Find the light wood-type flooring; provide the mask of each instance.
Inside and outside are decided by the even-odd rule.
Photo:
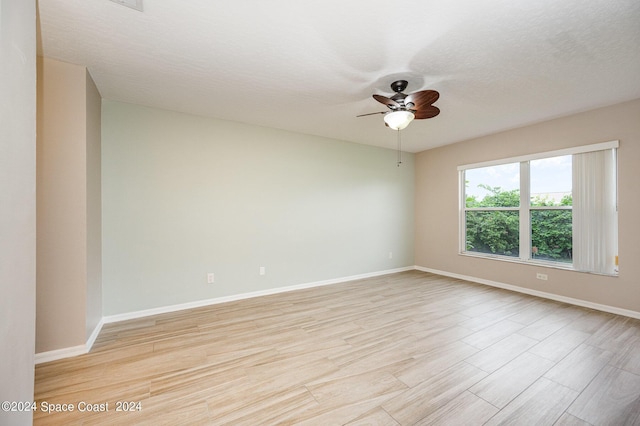
[[[36,366],[35,398],[38,404],[75,404],[74,413],[34,413],[35,424],[91,424],[334,425],[498,425],[640,425],[640,320],[633,319],[417,271],[413,271],[245,300],[105,325],[90,354]],[[79,403],[108,404],[109,412],[78,412]],[[133,402],[132,412],[115,412],[117,401]]]

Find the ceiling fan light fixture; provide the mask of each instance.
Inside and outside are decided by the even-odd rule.
[[[407,127],[414,118],[414,114],[410,111],[402,110],[390,112],[384,115],[384,120],[388,127],[394,130],[401,130]]]

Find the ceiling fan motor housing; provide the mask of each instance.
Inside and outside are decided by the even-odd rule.
[[[404,80],[397,80],[399,81],[395,81],[390,85],[392,90],[397,93],[399,93],[405,90],[408,85],[408,81]]]
[[[390,98],[398,103],[402,106],[404,106],[404,99],[408,96],[401,92],[407,88],[408,82],[405,80],[399,80],[394,82],[390,85],[392,90],[397,93],[390,97]]]

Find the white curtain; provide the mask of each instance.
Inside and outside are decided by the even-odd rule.
[[[575,270],[609,274],[617,273],[616,259],[617,255],[617,202],[616,149],[608,149],[573,155],[573,262]]]

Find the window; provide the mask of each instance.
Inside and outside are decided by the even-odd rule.
[[[616,151],[618,141],[516,158],[459,167],[461,187],[461,212],[460,217],[461,253],[522,262],[538,262],[576,270],[610,274],[617,274],[617,222]]]
[[[465,170],[465,196],[466,250],[474,252],[515,257],[519,257],[519,233],[520,179],[519,172],[520,168],[518,163],[510,163],[501,165]]]
[[[544,260],[557,262],[572,263],[572,155],[565,155],[529,161],[530,175],[530,222],[531,244],[531,258],[537,260]]]

